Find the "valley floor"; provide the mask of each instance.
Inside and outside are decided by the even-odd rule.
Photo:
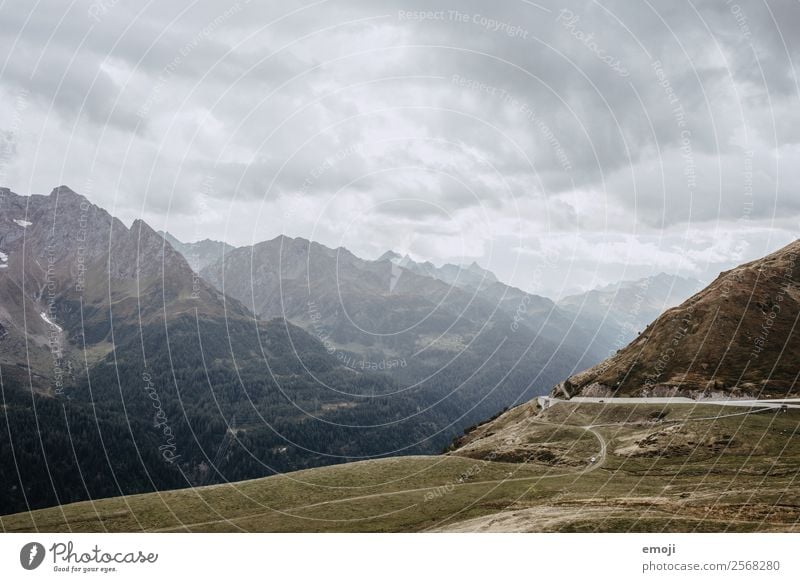
[[[714,531],[800,531],[800,436],[800,410],[759,406],[731,408],[712,404],[561,402],[543,411],[531,403],[518,407],[467,435],[458,450],[447,455],[389,458],[321,468],[237,483],[85,502],[2,517],[0,525],[5,532],[86,532],[97,531],[150,532],[503,531]]]

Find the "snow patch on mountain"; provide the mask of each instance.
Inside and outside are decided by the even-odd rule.
[[[63,332],[63,328],[62,328],[57,324],[50,319],[47,315],[46,312],[41,312],[40,315],[43,320],[53,328],[58,330],[59,332]]]

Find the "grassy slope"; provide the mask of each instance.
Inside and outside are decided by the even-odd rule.
[[[800,267],[797,263],[800,255],[800,241],[796,241],[772,254],[723,273],[706,288],[677,307],[666,311],[632,342],[609,359],[568,379],[563,385],[570,394],[634,396],[701,392],[705,391],[747,394],[756,397],[783,397],[796,391],[797,363],[800,358],[800,334],[797,329],[800,316]]]
[[[458,456],[392,458],[309,470],[228,485],[124,497],[75,504],[4,517],[0,521],[4,531],[416,531],[443,529],[538,531],[794,531],[800,518],[800,492],[796,486],[800,463],[797,431],[800,421],[800,410],[747,413],[746,409],[709,406],[606,405],[564,403],[541,413],[528,403],[480,427],[464,439]],[[533,459],[525,464],[491,461],[493,452],[502,458]],[[551,449],[552,457],[536,453]]]

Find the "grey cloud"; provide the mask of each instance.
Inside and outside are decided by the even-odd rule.
[[[220,208],[262,203],[273,210],[290,198],[323,206],[335,194],[344,207],[357,208],[395,198],[425,198],[451,211],[479,212],[483,206],[500,217],[519,201],[546,201],[554,231],[584,227],[628,231],[637,226],[669,232],[688,222],[735,221],[742,212],[742,149],[753,149],[753,167],[758,179],[751,219],[755,222],[799,216],[795,144],[800,143],[795,65],[800,47],[800,10],[795,2],[739,2],[740,15],[724,2],[667,3],[614,1],[544,2],[546,11],[523,2],[388,0],[296,4],[243,2],[116,3],[90,17],[92,2],[45,2],[35,9],[20,0],[0,6],[0,46],[9,57],[0,79],[5,95],[24,85],[31,90],[30,119],[39,121],[52,103],[61,119],[47,121],[47,153],[71,143],[59,182],[79,186],[90,180],[126,212],[198,214],[197,189],[209,175],[215,180],[206,197]],[[34,169],[22,140],[7,168],[21,182],[10,186],[49,191],[54,170]],[[615,209],[607,224],[591,208],[570,201],[574,192],[606,196]],[[394,209],[398,217],[430,227],[431,213],[414,204]],[[697,176],[694,193],[687,192],[683,156],[688,138]],[[265,239],[288,226],[267,212]],[[399,13],[437,10],[444,16],[423,22]],[[532,228],[540,226],[534,205],[522,205]],[[392,233],[375,232],[390,248]],[[392,169],[420,166],[419,173]],[[652,62],[662,62],[663,78]]]

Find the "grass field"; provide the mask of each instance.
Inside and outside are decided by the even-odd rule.
[[[478,428],[464,438],[459,449],[443,456],[389,458],[321,468],[238,483],[85,502],[0,518],[0,524],[5,532],[176,531],[230,532],[357,531],[800,531],[800,448],[798,432],[800,410],[763,410],[701,405],[641,405],[561,403],[543,412],[531,404],[523,405]]]

